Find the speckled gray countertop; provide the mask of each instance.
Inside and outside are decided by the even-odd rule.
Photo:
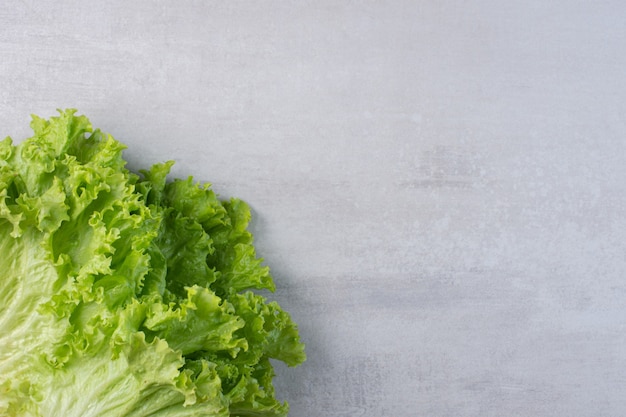
[[[308,348],[309,362],[297,369],[278,368],[278,395],[292,404],[292,417],[585,416],[626,416],[626,36],[626,3],[619,1],[407,1],[210,2],[198,1],[35,1],[5,1],[0,8],[0,133],[18,140],[28,135],[29,114],[51,116],[56,108],[75,107],[127,145],[132,169],[175,158],[174,174],[211,182],[222,197],[238,196],[251,203],[259,252],[273,271],[278,287],[275,297],[294,315]]]

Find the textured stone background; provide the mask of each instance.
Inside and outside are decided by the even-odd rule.
[[[171,158],[178,161],[173,174],[212,182],[221,196],[241,196],[253,205],[259,252],[273,269],[279,288],[275,296],[299,323],[310,361],[296,369],[277,368],[280,395],[292,403],[292,417],[583,416],[626,416],[626,3],[620,0],[574,1],[427,0],[373,1],[56,1],[4,1],[0,7],[0,134],[26,138],[30,112],[49,117],[59,107],[75,107],[128,146],[126,155],[134,169]]]

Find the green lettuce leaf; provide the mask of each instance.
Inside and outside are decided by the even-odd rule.
[[[33,116],[34,136],[15,146],[10,138],[0,142],[0,369],[0,416],[124,417],[159,416],[287,416],[288,404],[277,400],[272,382],[274,372],[270,358],[294,366],[305,360],[304,348],[292,319],[276,302],[269,302],[258,291],[275,289],[269,270],[257,256],[248,227],[251,209],[241,200],[220,201],[208,184],[197,184],[192,179],[167,181],[171,160],[135,174],[126,169],[122,153],[125,147],[110,136],[92,128],[88,119],[69,109],[48,120]]]

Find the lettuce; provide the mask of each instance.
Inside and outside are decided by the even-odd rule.
[[[251,209],[237,198],[221,202],[208,185],[195,184],[192,179],[167,181],[172,161],[135,174],[125,168],[124,145],[91,126],[89,120],[68,109],[47,120],[34,116],[31,125],[35,135],[15,146],[9,137],[0,142],[0,416],[27,416],[102,417],[113,416],[287,416],[288,404],[277,401],[272,383],[274,359],[295,367],[306,359],[296,325],[280,306],[260,295],[259,290],[275,290],[269,270],[256,255],[248,225]]]

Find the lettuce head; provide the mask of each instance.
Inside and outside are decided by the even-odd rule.
[[[295,324],[280,306],[261,295],[263,290],[275,290],[269,270],[257,256],[249,230],[250,208],[240,199],[220,200],[207,184],[194,183],[193,179],[168,181],[167,176],[173,162],[158,164],[136,174],[129,171],[121,153],[126,147],[107,134],[93,129],[88,119],[68,109],[47,120],[32,116],[33,136],[14,146],[10,137],[0,143],[0,416],[127,417],[160,416],[287,416],[288,405],[275,399],[273,359],[294,367],[304,361],[305,353]]]

